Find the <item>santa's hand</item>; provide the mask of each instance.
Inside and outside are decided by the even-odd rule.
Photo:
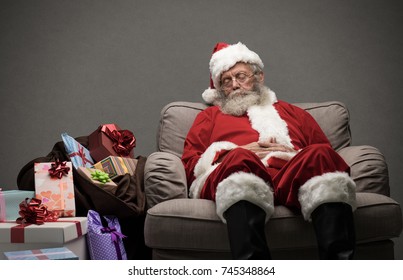
[[[261,159],[262,159],[267,156],[267,155],[273,151],[272,148],[269,148],[265,146],[260,145],[258,142],[254,142],[250,143],[239,147],[248,150],[254,153]]]
[[[245,145],[243,145],[239,147],[250,151],[255,153],[263,151],[262,148],[262,146],[257,143],[259,142],[253,142]]]
[[[239,147],[248,150],[255,153],[258,157],[262,159],[266,157],[269,154],[273,152],[279,151],[284,152],[289,152],[296,153],[297,151],[293,148],[283,144],[276,143],[274,139],[270,139],[266,141],[253,142]]]
[[[293,147],[288,146],[283,144],[280,144],[276,142],[275,138],[270,138],[269,140],[263,141],[259,141],[258,144],[263,150],[264,151],[272,152],[276,151],[287,152],[296,152]]]
[[[262,159],[271,151],[266,151],[265,148],[259,145],[258,142],[254,142],[250,143],[239,147],[248,150],[254,153],[261,159]]]

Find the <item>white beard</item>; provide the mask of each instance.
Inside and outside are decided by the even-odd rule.
[[[262,87],[257,86],[255,90],[248,91],[241,89],[231,92],[227,97],[224,93],[220,93],[220,106],[223,113],[235,116],[240,116],[244,115],[251,106],[261,104],[262,100],[264,99],[262,93]]]

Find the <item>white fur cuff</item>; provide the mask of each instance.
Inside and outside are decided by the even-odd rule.
[[[299,190],[298,198],[301,205],[301,211],[305,220],[310,221],[312,212],[320,205],[324,203],[335,202],[343,202],[348,204],[352,207],[353,211],[356,209],[355,183],[347,173],[343,172],[332,172],[317,176],[316,176],[307,181]]]
[[[189,189],[189,197],[192,198],[200,198],[201,191],[208,177],[219,165],[220,164],[215,164],[217,165],[214,165],[206,172],[196,178],[191,185]]]
[[[202,155],[200,159],[198,161],[196,165],[194,170],[194,174],[196,178],[202,175],[208,171],[213,165],[213,160],[215,159],[216,153],[222,150],[231,150],[237,147],[234,143],[225,141],[220,141],[222,142],[215,142],[210,145]]]
[[[268,166],[268,162],[270,158],[276,158],[281,159],[288,162],[290,160],[298,153],[296,152],[288,152],[276,151],[269,154],[265,157],[262,160],[265,166]]]
[[[262,179],[254,174],[242,172],[238,172],[231,175],[224,180],[217,186],[216,197],[216,210],[218,215],[223,222],[227,223],[223,215],[227,209],[238,201],[245,200],[250,202],[262,208],[266,213],[266,221],[270,218],[274,211],[274,206],[273,193],[269,185]]]

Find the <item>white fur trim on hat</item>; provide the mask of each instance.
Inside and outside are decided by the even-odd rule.
[[[216,194],[216,208],[217,214],[224,223],[226,223],[224,216],[224,212],[231,206],[237,202],[243,200],[248,201],[262,208],[266,213],[266,221],[270,218],[274,211],[274,204],[273,193],[268,183],[259,177],[251,173],[239,172],[231,175],[218,184]]]
[[[311,214],[321,204],[333,202],[343,202],[348,204],[352,207],[353,211],[356,209],[356,204],[355,183],[346,172],[331,172],[318,176],[316,176],[308,180],[299,190],[298,198],[301,206],[301,211],[306,221],[311,221]]]
[[[212,56],[209,65],[212,80],[215,88],[219,88],[219,81],[221,77],[222,72],[226,71],[233,67],[236,63],[240,62],[249,63],[253,63],[259,65],[263,69],[264,65],[262,61],[258,55],[254,52],[250,50],[243,44],[240,41],[239,43],[231,45],[216,52]]]

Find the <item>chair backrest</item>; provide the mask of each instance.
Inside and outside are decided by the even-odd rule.
[[[170,103],[161,110],[161,114],[159,126],[157,134],[157,147],[158,151],[168,152],[181,157],[183,151],[183,147],[186,136],[197,114],[208,106],[201,103],[183,102],[179,101]],[[351,145],[351,136],[349,122],[349,113],[346,107],[343,103],[334,101],[329,102],[313,103],[296,103],[295,105],[304,109],[312,115],[318,123],[330,141],[335,150]]]

